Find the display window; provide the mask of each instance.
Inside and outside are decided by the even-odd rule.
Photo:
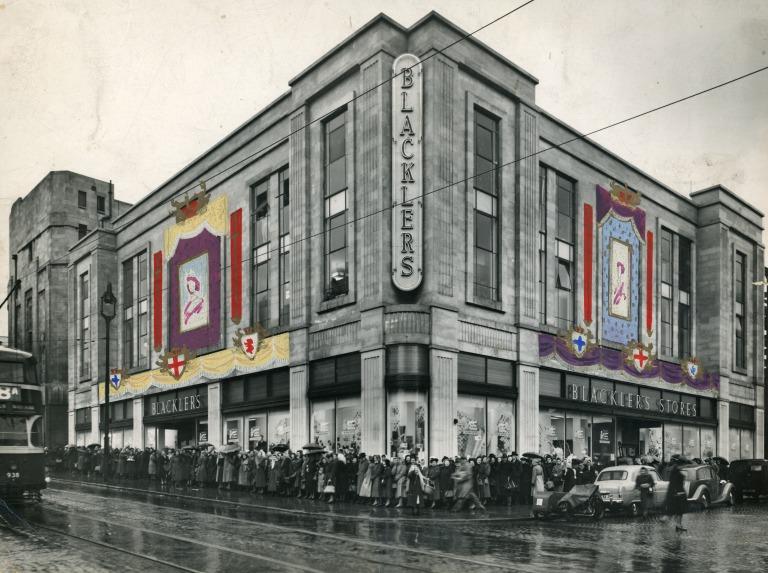
[[[321,445],[330,451],[345,449],[359,450],[361,438],[361,401],[359,397],[350,397],[312,403],[312,409],[311,438],[313,442]]]
[[[683,440],[682,447],[684,456],[689,459],[697,458],[701,458],[701,449],[699,428],[694,426],[683,426]]]
[[[549,409],[541,409],[539,416],[539,453],[542,455],[547,455],[563,457],[564,453],[565,437],[565,414],[563,410]]]
[[[418,392],[395,392],[388,395],[388,419],[390,455],[398,455],[402,457],[409,453],[416,451],[422,458],[427,446],[426,439],[428,405],[427,394]]]
[[[277,445],[290,445],[290,417],[289,410],[270,410],[268,413],[268,436],[270,447]]]
[[[242,445],[241,423],[241,419],[231,419],[225,421],[224,436],[226,444],[231,444]]]
[[[514,402],[509,400],[467,395],[459,395],[457,402],[457,452],[459,456],[470,458],[476,458],[483,455],[494,454],[498,456],[510,454],[515,448],[514,415]]]

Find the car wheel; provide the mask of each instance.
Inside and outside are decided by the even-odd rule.
[[[735,497],[733,491],[730,491],[726,499],[726,503],[729,507],[733,507],[735,504]]]
[[[629,512],[632,517],[636,517],[640,516],[641,511],[640,508],[640,504],[636,502],[635,502],[630,505]]]
[[[710,501],[708,492],[704,492],[700,500],[701,509],[704,510],[708,510],[710,506]]]
[[[566,502],[562,502],[558,504],[558,510],[560,513],[565,514],[570,513],[570,507],[568,503]]]

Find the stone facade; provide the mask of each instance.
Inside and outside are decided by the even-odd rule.
[[[667,454],[686,441],[702,456],[704,437],[716,432],[716,452],[730,457],[733,435],[759,453],[764,448],[763,300],[753,282],[763,276],[762,215],[722,186],[683,196],[586,138],[558,147],[579,134],[535,105],[536,79],[472,37],[438,52],[465,33],[433,12],[408,29],[381,15],[290,81],[289,91],[101,230],[69,249],[67,279],[71,442],[99,439],[98,382],[104,380],[103,321],[94,321],[93,369],[84,376],[77,367],[78,279],[88,270],[91,308],[111,280],[120,303],[112,334],[118,341],[109,366],[123,368],[123,381],[112,400],[133,403],[116,414],[114,445],[153,445],[235,441],[246,447],[288,439],[295,449],[311,439],[342,446],[354,443],[370,453],[397,453],[409,448],[431,456],[541,450],[543,443],[573,451],[583,441],[596,455],[598,434],[557,437],[557,424],[541,421],[559,408],[617,432],[602,453],[639,452],[651,419],[664,427]],[[575,354],[569,337],[580,327],[590,339],[591,356],[631,356],[637,347],[608,341],[600,324],[606,314],[600,270],[608,254],[599,247],[604,220],[592,215],[599,206],[598,186],[608,190],[613,182],[626,191],[632,214],[641,211],[643,226],[632,289],[636,340],[650,350],[655,376],[611,361],[589,363]],[[423,178],[422,279],[416,291],[401,291],[393,283],[392,243],[402,239],[390,212],[408,175],[400,166],[392,138],[409,127],[393,124],[392,106],[409,106],[390,82],[394,59],[407,52],[421,59],[423,99],[422,163],[412,172]],[[221,269],[216,269],[219,314],[204,317],[221,332],[218,343],[188,349],[195,354],[177,380],[157,366],[169,359],[171,330],[179,328],[170,308],[190,298],[182,291],[172,293],[170,277],[182,272],[173,259],[178,244],[196,246],[205,229],[221,239]],[[657,391],[678,408],[687,400],[708,412],[704,419],[678,421],[657,411],[648,414],[610,404],[575,404],[569,400],[572,378],[611,385],[611,398]],[[126,306],[125,265],[134,258],[148,276],[148,293],[133,295],[130,305],[148,321],[148,349],[132,363],[126,347]],[[734,365],[733,258],[737,252],[746,258],[745,367]],[[661,233],[675,237],[671,268],[680,269],[679,244],[691,241],[691,287],[681,296],[677,277],[666,287],[661,282]],[[477,157],[489,152],[478,121],[492,122],[496,196],[479,195]],[[206,411],[150,416],[147,405],[154,395],[173,405],[198,387],[207,397]],[[477,243],[489,226],[477,213],[481,200],[493,203],[492,286]],[[189,220],[178,222],[170,202],[195,193],[200,180],[206,180],[207,211],[199,212],[188,203]],[[563,206],[556,201],[562,185],[571,185],[571,252],[565,255],[558,241]],[[258,358],[243,363],[243,328],[263,328]],[[673,288],[670,336],[662,345],[661,307],[667,288]],[[344,158],[343,201],[330,200],[339,148]],[[685,300],[691,309],[690,353],[683,352],[680,314]],[[334,249],[341,244],[346,253],[344,271],[331,273]],[[347,216],[334,234],[330,218],[341,203]],[[224,197],[228,227],[220,231],[216,204]],[[552,376],[562,376],[562,394],[553,395]],[[700,372],[679,374],[695,356]],[[561,274],[560,259],[571,263],[567,278]],[[231,230],[242,217],[242,235]],[[554,344],[560,354],[546,353],[547,344]],[[243,260],[230,260],[241,247]],[[331,139],[332,124],[343,126]],[[281,278],[290,280],[288,298]],[[286,342],[286,357],[275,349]]]

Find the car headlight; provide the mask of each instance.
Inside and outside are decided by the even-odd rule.
[[[47,476],[44,479],[45,483],[49,483],[51,482],[51,478]]]

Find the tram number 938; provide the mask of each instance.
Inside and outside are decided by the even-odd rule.
[[[12,479],[19,479],[20,477],[20,473],[18,472],[7,472],[6,475],[7,478]]]

